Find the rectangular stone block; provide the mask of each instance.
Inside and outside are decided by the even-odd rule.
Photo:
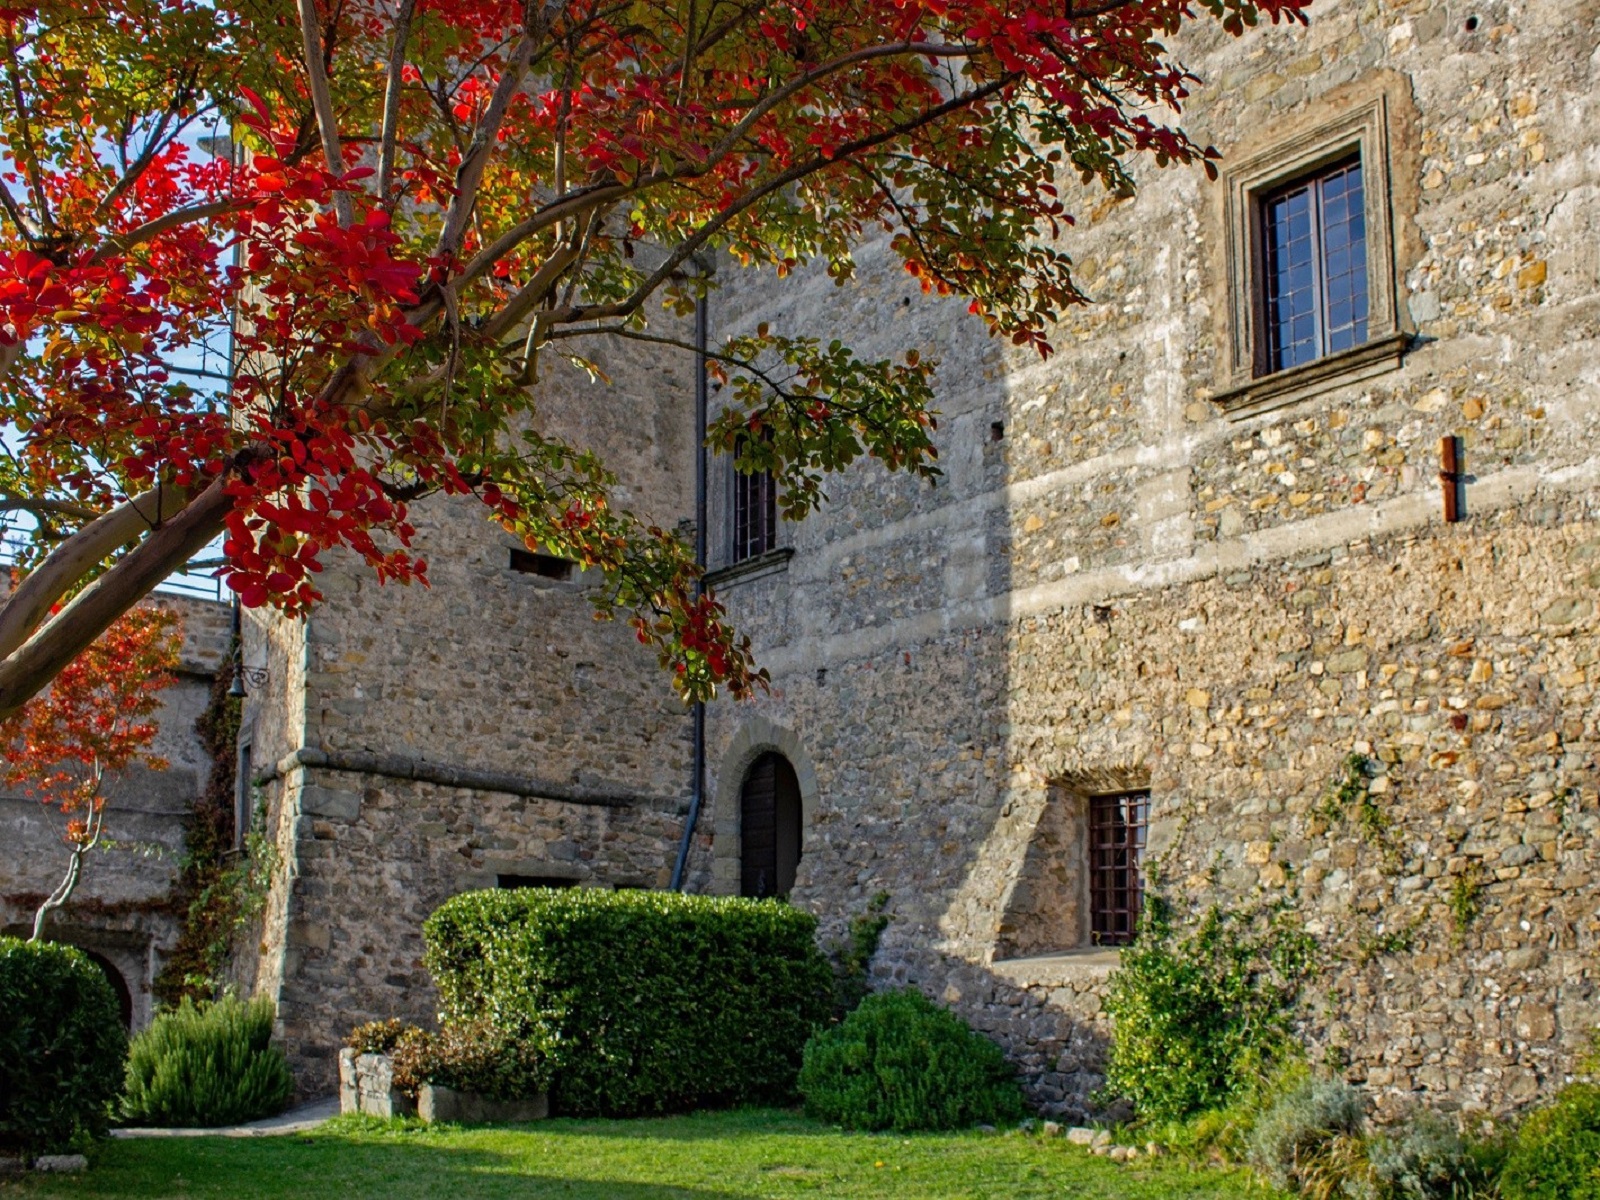
[[[301,811],[305,814],[349,821],[357,819],[360,813],[361,799],[357,793],[326,788],[315,785],[306,785],[301,792]]]
[[[542,1094],[526,1100],[504,1101],[434,1085],[423,1085],[419,1092],[418,1113],[426,1122],[479,1123],[522,1123],[545,1119],[549,1114],[548,1094]]]

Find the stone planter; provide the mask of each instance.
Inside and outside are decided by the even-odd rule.
[[[548,1094],[542,1094],[527,1100],[505,1101],[430,1084],[420,1087],[417,1110],[422,1119],[427,1122],[480,1123],[522,1123],[545,1119],[549,1113]]]
[[[339,1051],[340,1113],[362,1113],[382,1117],[414,1115],[417,1110],[413,1100],[393,1088],[393,1066],[389,1056],[376,1054],[359,1054],[352,1048],[344,1048]]]

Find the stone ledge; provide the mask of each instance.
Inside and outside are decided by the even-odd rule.
[[[1014,959],[999,960],[990,964],[990,971],[996,976],[1017,987],[1055,987],[1102,982],[1120,965],[1120,950],[1099,947],[1089,947],[1080,949]]]
[[[495,792],[565,803],[603,807],[642,807],[676,811],[678,803],[675,799],[648,796],[611,787],[545,780],[510,772],[482,769],[407,756],[355,751],[340,751],[305,747],[285,756],[270,770],[253,777],[257,786],[267,785],[299,769],[312,769],[418,781],[447,787]],[[302,811],[354,820],[359,814],[359,795],[312,786],[304,790],[318,793],[311,802],[320,807],[302,807]],[[355,811],[342,797],[354,797]]]
[[[723,587],[736,583],[742,583],[786,571],[789,563],[796,551],[790,547],[782,547],[709,572],[703,578],[707,587]]]
[[[1414,340],[1411,334],[1400,332],[1323,357],[1302,365],[1255,378],[1220,391],[1212,399],[1232,419],[1240,419],[1277,408],[1331,389],[1362,381],[1398,368]]]

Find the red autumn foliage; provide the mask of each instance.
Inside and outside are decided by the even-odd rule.
[[[64,903],[77,883],[83,855],[98,845],[104,827],[107,783],[136,765],[164,770],[168,763],[149,749],[159,727],[153,718],[162,704],[158,694],[173,683],[182,638],[175,615],[160,609],[140,608],[128,612],[55,677],[49,689],[0,722],[0,743],[5,755],[0,782],[58,809],[63,817],[63,838],[70,851],[66,878],[38,914]]]
[[[429,492],[476,495],[490,521],[607,574],[601,610],[627,610],[691,698],[760,684],[748,647],[698,589],[687,546],[616,507],[605,468],[584,447],[535,433],[540,355],[584,360],[584,341],[604,336],[680,345],[672,330],[648,331],[653,303],[682,314],[709,281],[694,268],[713,252],[784,274],[811,260],[848,278],[851,246],[879,226],[924,290],[961,294],[997,334],[1046,354],[1059,313],[1083,299],[1072,280],[1062,182],[1132,190],[1131,159],[1209,166],[1214,154],[1173,123],[1195,80],[1168,47],[1186,23],[1211,19],[1235,36],[1259,20],[1302,20],[1308,0],[288,0],[54,0],[0,10],[0,336],[0,418],[15,425],[18,451],[0,464],[0,508],[36,517],[29,579],[0,613],[0,714],[14,709],[194,549],[223,534],[227,582],[245,603],[300,613],[319,599],[315,577],[332,550],[355,552],[385,581],[427,581],[408,509]],[[797,331],[765,331],[712,350],[734,400],[711,433],[749,469],[775,470],[791,517],[820,502],[822,476],[863,455],[933,478],[931,361],[867,362]],[[231,313],[231,363],[194,365]],[[212,157],[194,150],[199,129],[225,124]],[[59,620],[50,606],[77,593]]]

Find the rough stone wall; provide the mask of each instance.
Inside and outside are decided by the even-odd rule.
[[[282,1034],[303,1092],[328,1092],[336,1078],[335,1050],[352,1025],[391,1016],[431,1025],[438,1001],[423,963],[422,923],[442,901],[462,891],[495,886],[499,873],[565,879],[582,886],[664,888],[671,869],[670,849],[683,821],[677,804],[617,806],[580,805],[359,774],[304,770],[289,779],[289,803],[298,813],[281,844],[293,863],[292,887],[283,908],[282,964],[274,964]]]
[[[652,653],[639,646],[626,621],[597,622],[588,592],[600,582],[580,571],[566,582],[512,570],[509,553],[522,543],[489,522],[477,501],[431,497],[412,506],[416,552],[428,561],[431,587],[381,585],[363,565],[337,559],[317,579],[327,600],[303,622],[256,616],[246,641],[246,662],[267,664],[269,677],[247,706],[245,735],[280,863],[261,925],[238,966],[241,984],[274,997],[301,1089],[312,1093],[332,1086],[336,1047],[351,1025],[380,1016],[430,1021],[435,1001],[421,964],[420,923],[441,901],[464,889],[495,886],[497,874],[562,877],[602,886],[666,886],[689,787],[690,719]],[[618,479],[615,500],[650,522],[671,527],[689,510],[692,487],[692,356],[640,355],[599,354],[612,383],[603,388],[555,362],[541,365],[540,426],[598,451]]]
[[[181,865],[186,818],[205,785],[211,764],[194,729],[228,645],[230,614],[226,604],[164,594],[151,602],[179,613],[184,635],[177,681],[162,693],[153,752],[169,760],[168,769],[157,772],[140,768],[106,782],[108,845],[89,857],[72,900],[47,918],[45,936],[90,950],[117,971],[128,990],[135,1029],[147,1024],[154,1010],[150,987],[177,935],[181,914],[173,912],[167,898]],[[61,880],[68,861],[60,812],[24,795],[0,797],[0,928],[10,934],[30,935],[35,908]]]
[[[916,983],[1004,1042],[1046,1110],[1081,1114],[1099,1083],[1106,1029],[1096,997],[1116,953],[1081,949],[1062,903],[1057,956],[1005,957],[1052,948],[1036,928],[1020,942],[1008,924],[1049,878],[1071,875],[1048,850],[1065,794],[1149,786],[1152,860],[1177,898],[1238,904],[1289,894],[1338,965],[1319,982],[1306,1032],[1313,1048],[1393,1104],[1418,1093],[1442,1105],[1502,1110],[1558,1085],[1596,1022],[1596,669],[1597,313],[1595,43],[1600,5],[1318,2],[1311,27],[1191,37],[1184,52],[1203,77],[1187,123],[1227,156],[1337,114],[1351,97],[1399,86],[1389,131],[1398,314],[1416,339],[1397,368],[1241,416],[1218,405],[1226,259],[1217,189],[1196,172],[1143,168],[1136,200],[1074,195],[1079,224],[1063,236],[1093,303],[1068,316],[1048,362],[994,346],[953,308],[901,285],[882,245],[863,251],[860,283],[842,292],[823,279],[740,285],[715,310],[725,331],[765,319],[782,331],[844,336],[869,357],[917,347],[943,362],[939,445],[947,477],[931,489],[866,465],[829,486],[831,504],[788,534],[796,553],[782,572],[731,582],[720,593],[773,672],[770,697],[711,710],[712,797],[734,798],[753,723],[783,731],[814,763],[818,795],[794,896],[834,928],[884,890],[894,916],[876,963],[880,979]],[[1376,762],[1382,845],[1316,810],[1349,753]],[[704,886],[726,886],[738,854],[736,812],[710,813],[696,870]],[[1465,444],[1468,521],[1442,525],[1436,447],[1446,433]],[[1448,900],[1476,890],[1482,914],[1459,929]]]

